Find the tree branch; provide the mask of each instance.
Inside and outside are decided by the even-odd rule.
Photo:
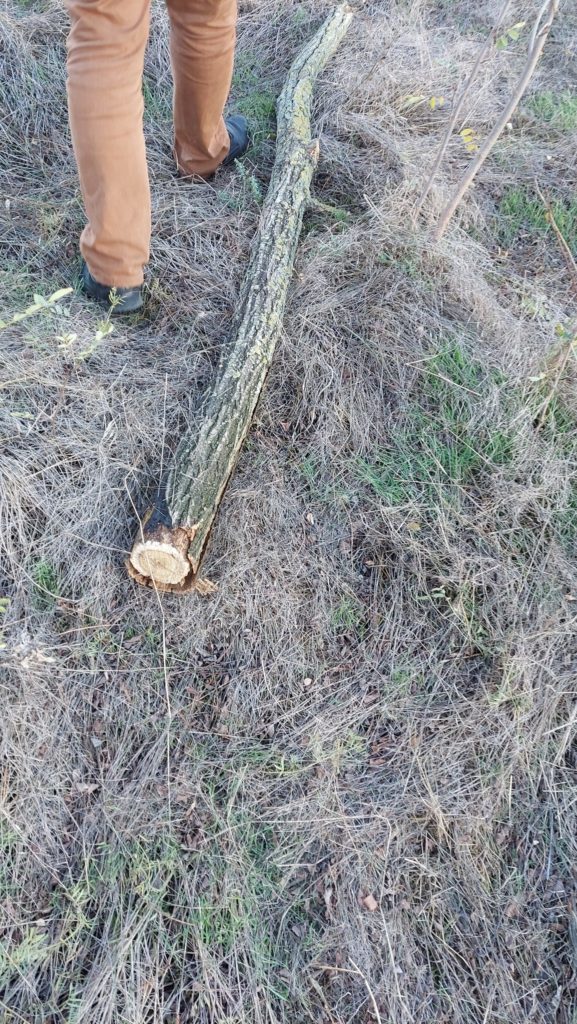
[[[347,4],[338,6],[292,64],[277,107],[277,155],[240,298],[230,346],[224,352],[205,413],[198,426],[190,427],[179,443],[164,490],[151,513],[146,517],[126,565],[131,576],[141,584],[164,590],[180,592],[203,588],[197,574],[214,518],[245,439],[280,335],[284,310],[305,209],[310,199],[310,186],[319,155],[319,144],[311,140],[311,109],[314,82],[348,30],[353,15]]]

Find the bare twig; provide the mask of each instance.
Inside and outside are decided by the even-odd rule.
[[[462,176],[452,197],[442,213],[434,234],[434,240],[438,242],[444,233],[451,218],[476,175],[492,151],[503,130],[511,118],[527,88],[539,59],[559,6],[559,0],[548,0],[541,8],[533,26],[527,58],[522,74],[514,91],[494,127],[479,150],[475,158]]]
[[[350,957],[350,961],[357,974],[362,978],[365,984],[373,1010],[374,1015],[378,1024],[382,1024],[382,1020],[377,1001],[370,984],[365,974]]]
[[[324,964],[318,964],[310,965],[317,970],[327,970],[333,972],[357,975],[363,980],[367,990],[369,999],[373,1008],[373,1013],[378,1024],[382,1024],[382,1020],[377,1001],[367,977],[354,961],[350,957],[350,962],[354,970],[336,965]]]
[[[498,30],[504,19],[510,4],[510,0],[506,0],[491,30],[481,47],[470,74],[457,98],[443,138],[433,164],[430,173],[414,211],[413,218],[416,222],[438,171],[444,158],[445,154],[459,117],[463,104],[476,77],[480,67],[495,41]]]

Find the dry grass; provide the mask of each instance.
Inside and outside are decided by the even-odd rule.
[[[575,313],[564,261],[534,202],[533,181],[563,209],[570,245],[575,179],[575,13],[566,3],[528,98],[439,248],[432,249],[427,231],[469,156],[457,135],[419,226],[409,217],[432,161],[448,108],[406,107],[406,95],[454,95],[497,8],[463,2],[358,3],[355,28],[319,87],[316,117],[323,153],[316,193],[336,214],[313,211],[307,221],[283,339],[247,447],[224,502],[204,568],[220,587],[211,600],[156,598],[130,584],[121,565],[143,506],[186,418],[197,415],[229,322],[273,152],[271,106],[294,50],[315,28],[326,4],[293,0],[244,0],[234,100],[256,119],[257,148],[244,170],[193,187],[172,177],[165,15],[157,6],[145,77],[155,235],[147,316],[98,335],[98,314],[76,294],[60,313],[35,316],[1,333],[0,547],[2,572],[1,1020],[7,1024],[278,1024],[498,1024],[574,1024],[577,975],[575,748],[577,469],[573,362],[554,392],[556,353]],[[64,21],[59,2],[9,3],[1,15],[2,304],[12,313],[69,282],[82,216],[65,120]],[[523,61],[523,38],[485,68],[466,121],[482,135]],[[517,3],[510,23],[534,13]]]

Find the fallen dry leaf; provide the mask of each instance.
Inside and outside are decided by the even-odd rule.
[[[370,894],[365,897],[361,901],[366,910],[370,912],[375,912],[378,908],[378,903],[372,894]]]

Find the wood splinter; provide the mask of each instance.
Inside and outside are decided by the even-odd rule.
[[[311,110],[314,82],[345,36],[353,15],[346,3],[337,7],[294,61],[277,105],[277,155],[241,294],[230,343],[222,357],[206,411],[199,424],[190,428],[180,441],[166,483],[156,505],[143,520],[139,534],[126,564],[130,576],[142,585],[162,591],[211,593],[215,585],[198,577],[199,567],[217,510],[247,434],[281,332],[283,316],[305,209],[310,204],[310,187],[319,156],[319,144],[311,139]]]

